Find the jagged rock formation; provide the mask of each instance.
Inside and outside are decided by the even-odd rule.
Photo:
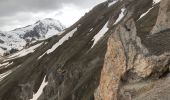
[[[159,14],[168,15],[166,11],[161,12],[164,7],[168,7],[169,5],[166,0],[162,0],[161,4],[152,0],[118,0],[111,4],[107,5],[107,1],[98,5],[73,25],[65,30],[61,35],[52,37],[34,44],[28,48],[25,48],[24,50],[5,58],[1,58],[0,73],[0,100],[169,100],[170,87],[169,83],[170,81],[169,74],[170,66],[169,68],[170,61],[169,46],[170,40],[168,25],[167,27],[168,21],[161,21],[165,19],[160,19]],[[159,25],[165,25],[164,29],[157,28],[157,33],[152,35],[153,29]]]
[[[169,27],[170,23],[169,25],[170,21],[170,20],[169,16],[170,18],[169,12],[170,14],[170,9],[169,4],[170,6],[170,1],[168,0],[164,0],[164,1],[160,3],[159,15],[158,16],[157,21],[152,31],[151,32],[152,34],[161,32],[162,31],[168,30],[170,26]]]

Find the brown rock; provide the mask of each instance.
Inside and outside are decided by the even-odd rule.
[[[170,1],[168,0],[162,0],[160,4],[159,14],[157,18],[157,21],[154,27],[151,32],[153,34],[158,33],[162,31],[166,30],[170,28]]]

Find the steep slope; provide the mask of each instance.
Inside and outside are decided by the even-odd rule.
[[[0,32],[0,54],[3,55],[5,53],[13,53],[17,51],[17,50],[21,50],[24,47],[29,43],[35,41],[45,39],[50,37],[54,35],[60,34],[60,32],[64,30],[64,26],[58,21],[50,18],[45,18],[47,19],[41,20],[32,25],[29,25],[25,27],[19,28],[16,29],[8,32]]]
[[[160,20],[159,13],[168,13],[167,11],[162,11],[162,7],[168,7],[169,4],[167,0],[162,0],[161,4],[152,0],[119,0],[109,5],[105,2],[104,2],[96,6],[70,27],[64,31],[61,35],[52,37],[34,44],[26,49],[15,54],[11,55],[6,58],[1,58],[0,73],[0,100],[169,100],[170,96],[169,83],[169,66],[170,62],[169,45],[169,30],[160,30],[155,34],[151,34],[155,26],[159,25]],[[168,14],[163,15],[169,16]]]

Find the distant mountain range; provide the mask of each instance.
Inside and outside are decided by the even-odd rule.
[[[47,19],[40,20],[35,23],[31,25],[29,25],[25,27],[15,29],[11,31],[5,32],[0,31],[0,55],[2,55],[12,53],[16,51],[21,50],[24,46],[25,48],[26,44],[37,41],[38,40],[46,39],[54,35],[60,34],[61,31],[65,28],[64,25],[61,24],[60,21],[49,18],[45,18]]]

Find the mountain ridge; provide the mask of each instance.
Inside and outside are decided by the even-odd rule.
[[[29,47],[23,51],[34,51],[22,56],[18,55],[12,59],[1,59],[0,72],[0,100],[169,100],[170,86],[170,40],[169,30],[163,31],[169,25],[170,11],[168,9],[170,5],[170,0],[163,0],[157,3],[152,0],[119,0],[110,6],[108,6],[108,1],[101,3],[96,6],[70,27],[66,29],[58,36],[54,36],[40,42]],[[99,35],[99,39],[95,43],[94,39],[96,35]],[[151,30],[155,29],[159,31],[153,34]],[[164,29],[160,27],[165,26]]]
[[[25,26],[26,27],[17,28],[13,30],[6,32],[2,32],[0,33],[1,35],[0,39],[1,41],[0,46],[1,51],[1,55],[3,55],[5,53],[12,53],[18,50],[20,50],[29,43],[44,39],[46,39],[54,35],[60,34],[65,28],[58,20],[55,20],[51,18],[45,18],[47,19],[40,20],[35,23],[34,24]]]

